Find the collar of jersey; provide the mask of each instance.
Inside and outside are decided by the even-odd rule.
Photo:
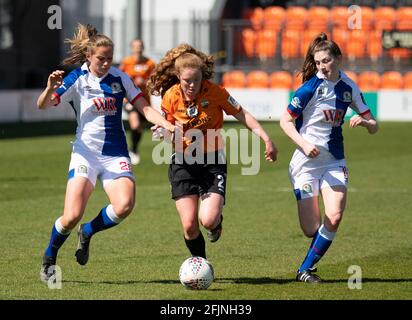
[[[88,75],[89,73],[89,78],[97,82],[100,82],[109,74],[110,70],[104,75],[102,77],[98,77],[92,74],[86,62],[82,65],[82,70],[87,71]]]

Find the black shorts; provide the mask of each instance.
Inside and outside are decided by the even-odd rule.
[[[168,175],[172,190],[172,199],[176,199],[182,196],[189,195],[202,195],[210,192],[217,193],[225,197],[226,187],[227,167],[227,163],[219,163],[217,160],[212,163],[208,162],[189,164],[184,161],[175,160],[179,157],[175,155],[172,158],[172,162],[169,166]],[[216,153],[215,159],[218,160],[218,153]],[[207,158],[205,154],[205,161]]]

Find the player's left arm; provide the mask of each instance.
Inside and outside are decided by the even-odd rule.
[[[135,100],[133,105],[139,112],[143,114],[148,121],[156,125],[158,125],[162,127],[171,132],[174,132],[174,125],[172,124],[163,117],[160,112],[159,112],[150,105],[143,96],[142,96]]]
[[[378,130],[378,125],[376,120],[373,116],[370,110],[366,104],[366,102],[359,88],[355,85],[353,88],[353,102],[351,108],[358,114],[351,118],[349,124],[351,129],[360,126],[365,127],[370,134],[375,134]]]
[[[376,120],[372,115],[370,111],[368,113],[360,115],[354,115],[350,120],[350,128],[354,128],[358,126],[361,126],[366,128],[370,134],[375,134],[378,130],[378,124]]]
[[[233,116],[247,128],[253,132],[263,140],[265,144],[265,159],[269,161],[276,161],[278,152],[277,148],[269,136],[256,119],[246,110],[242,108],[238,113]]]

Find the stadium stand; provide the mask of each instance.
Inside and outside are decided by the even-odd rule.
[[[240,62],[232,66],[233,69],[243,70],[247,78],[255,72],[264,70],[267,74],[264,79],[246,81],[246,87],[290,88],[294,89],[302,83],[296,77],[295,70],[302,64],[309,44],[320,32],[324,32],[340,46],[344,57],[343,66],[349,70],[350,77],[365,90],[376,90],[380,88],[400,88],[410,86],[410,76],[408,72],[412,72],[412,49],[395,47],[389,49],[383,48],[383,32],[392,31],[412,31],[412,0],[391,1],[387,0],[362,0],[358,1],[348,0],[342,0],[331,2],[320,0],[315,1],[301,0],[279,2],[270,2],[265,6],[245,9],[243,16],[246,22],[241,29],[241,42],[243,58],[235,60]],[[360,6],[361,25],[348,23],[354,15],[354,8],[348,9],[352,5]]]
[[[381,88],[384,89],[402,89],[403,87],[403,77],[401,73],[396,71],[386,71],[388,72],[384,72],[381,76]]]
[[[290,90],[292,87],[292,76],[289,72],[285,71],[275,71],[270,74],[270,88],[281,89],[286,89]]]
[[[265,71],[259,70],[255,70],[250,72],[247,74],[247,87],[250,88],[268,88],[269,86],[269,76]]]

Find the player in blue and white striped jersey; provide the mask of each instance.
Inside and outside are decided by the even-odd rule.
[[[164,117],[147,103],[140,90],[136,88],[128,76],[121,71],[111,66],[113,58],[113,43],[110,38],[100,34],[90,25],[79,25],[74,38],[69,41],[71,48],[69,57],[64,60],[64,64],[83,64],[63,78],[63,71],[55,71],[50,74],[46,88],[39,97],[37,103],[40,109],[57,106],[62,102],[68,102],[74,110],[77,122],[76,139],[73,146],[69,168],[64,210],[63,215],[57,219],[53,227],[49,245],[44,253],[40,276],[41,280],[48,281],[54,273],[58,250],[81,219],[88,200],[99,177],[109,200],[109,204],[102,208],[98,215],[91,222],[80,225],[78,233],[79,241],[76,253],[77,262],[83,266],[87,263],[89,256],[89,241],[95,233],[112,227],[118,224],[130,214],[135,204],[135,183],[127,147],[126,138],[121,116],[124,97],[139,111],[144,114],[148,121],[161,126],[170,131],[175,129]]]
[[[300,224],[305,235],[314,238],[305,258],[297,273],[296,280],[304,282],[321,282],[320,277],[314,274],[314,266],[326,252],[335,236],[345,208],[346,202],[348,175],[344,154],[342,127],[346,111],[350,106],[357,114],[350,119],[350,128],[363,126],[372,134],[377,132],[378,126],[363,98],[362,94],[356,84],[340,70],[342,55],[338,46],[332,41],[327,40],[326,34],[322,33],[311,42],[302,70],[303,85],[297,90],[291,102],[282,116],[280,122],[281,127],[288,137],[292,139],[298,147],[294,153],[289,166],[289,175],[297,201]],[[325,209],[325,215],[323,224],[318,202],[319,193],[321,193]]]

